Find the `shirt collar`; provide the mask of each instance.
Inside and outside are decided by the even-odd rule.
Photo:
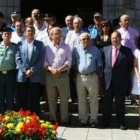
[[[33,27],[34,25],[35,30],[40,30],[41,31],[45,29],[46,28],[42,25],[40,29],[38,29],[38,28],[34,23]]]
[[[75,29],[74,31],[75,35],[80,35],[82,32],[82,30],[78,33],[75,32]]]
[[[61,40],[58,46],[59,47],[60,47],[63,41]],[[52,43],[55,48],[56,46],[52,40],[51,43]]]
[[[117,49],[118,51],[120,48],[120,44],[118,47],[117,45]],[[116,47],[113,46],[112,45],[112,49],[116,48]]]
[[[9,46],[5,46],[4,42],[2,40],[1,45],[2,45],[8,48],[10,46],[11,42],[10,41]]]
[[[30,43],[27,42],[28,45],[31,46],[33,45],[34,41],[34,40]]]
[[[128,29],[126,29],[122,27],[123,30],[126,31],[130,30],[131,27],[129,25]]]
[[[70,29],[68,26],[67,29],[69,31],[73,30],[75,29]]]
[[[87,49],[84,49],[82,43],[81,46],[84,51],[88,51],[90,49],[91,45],[89,45]]]

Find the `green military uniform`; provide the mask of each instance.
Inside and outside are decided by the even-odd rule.
[[[5,46],[3,42],[1,42],[0,45],[0,113],[4,113],[7,110],[14,110],[14,103],[15,87],[15,83],[16,79],[14,78],[16,78],[15,73],[16,66],[15,61],[15,54],[16,44],[10,43],[9,46]]]

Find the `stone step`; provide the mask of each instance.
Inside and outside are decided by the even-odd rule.
[[[131,105],[131,101],[130,100],[126,100],[125,103],[125,110],[126,114],[130,113],[137,114],[139,113],[139,109],[138,106],[135,106]],[[74,103],[69,103],[69,113],[78,113],[78,103],[76,102]],[[40,102],[41,111],[48,111],[48,106],[46,106],[46,102],[45,101],[41,101],[43,102]],[[99,114],[102,114],[104,105],[101,103],[99,103]],[[57,108],[59,112],[60,108],[60,100],[58,99],[57,105],[59,106]],[[112,113],[116,114],[115,113],[115,105],[113,102]],[[138,104],[138,99],[137,102]]]
[[[125,118],[126,124],[129,129],[137,130],[139,122],[139,114],[127,113],[129,114],[125,114]],[[76,128],[79,121],[78,114],[76,113],[69,113],[69,120],[70,126],[68,127]],[[110,122],[111,120],[110,124],[110,128],[114,128],[115,129],[117,128],[116,115],[114,114],[113,113],[111,118]],[[40,119],[47,120],[45,121],[49,120],[49,113],[47,112],[42,112],[40,115]],[[102,114],[98,114],[98,123],[99,127],[101,126],[102,118]],[[60,112],[58,112],[57,115],[58,121],[58,125],[61,121],[61,119]],[[87,127],[89,127],[88,125]]]

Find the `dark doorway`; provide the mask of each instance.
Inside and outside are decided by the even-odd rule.
[[[101,13],[102,13],[102,0],[98,0],[98,2],[94,3],[96,2],[84,1],[86,2],[82,3],[81,2],[77,4],[74,1],[73,4],[70,0],[71,4],[68,4],[66,3],[70,1],[63,2],[63,4],[58,1],[53,1],[53,2],[49,0],[50,1],[42,0],[32,0],[34,1],[26,0],[21,0],[21,14],[23,18],[27,18],[26,17],[31,15],[31,11],[36,8],[40,10],[43,14],[48,13],[54,14],[58,20],[61,25],[64,26],[65,26],[65,21],[64,23],[65,16],[69,14],[76,15],[80,16],[83,20],[84,24],[85,27],[90,25],[93,24],[92,17],[93,17],[93,13],[97,11]]]

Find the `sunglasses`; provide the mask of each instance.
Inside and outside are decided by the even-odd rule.
[[[84,40],[89,40],[89,38],[84,38],[81,40],[86,41]]]
[[[106,27],[107,28],[110,26],[108,25],[102,25],[102,28]]]

